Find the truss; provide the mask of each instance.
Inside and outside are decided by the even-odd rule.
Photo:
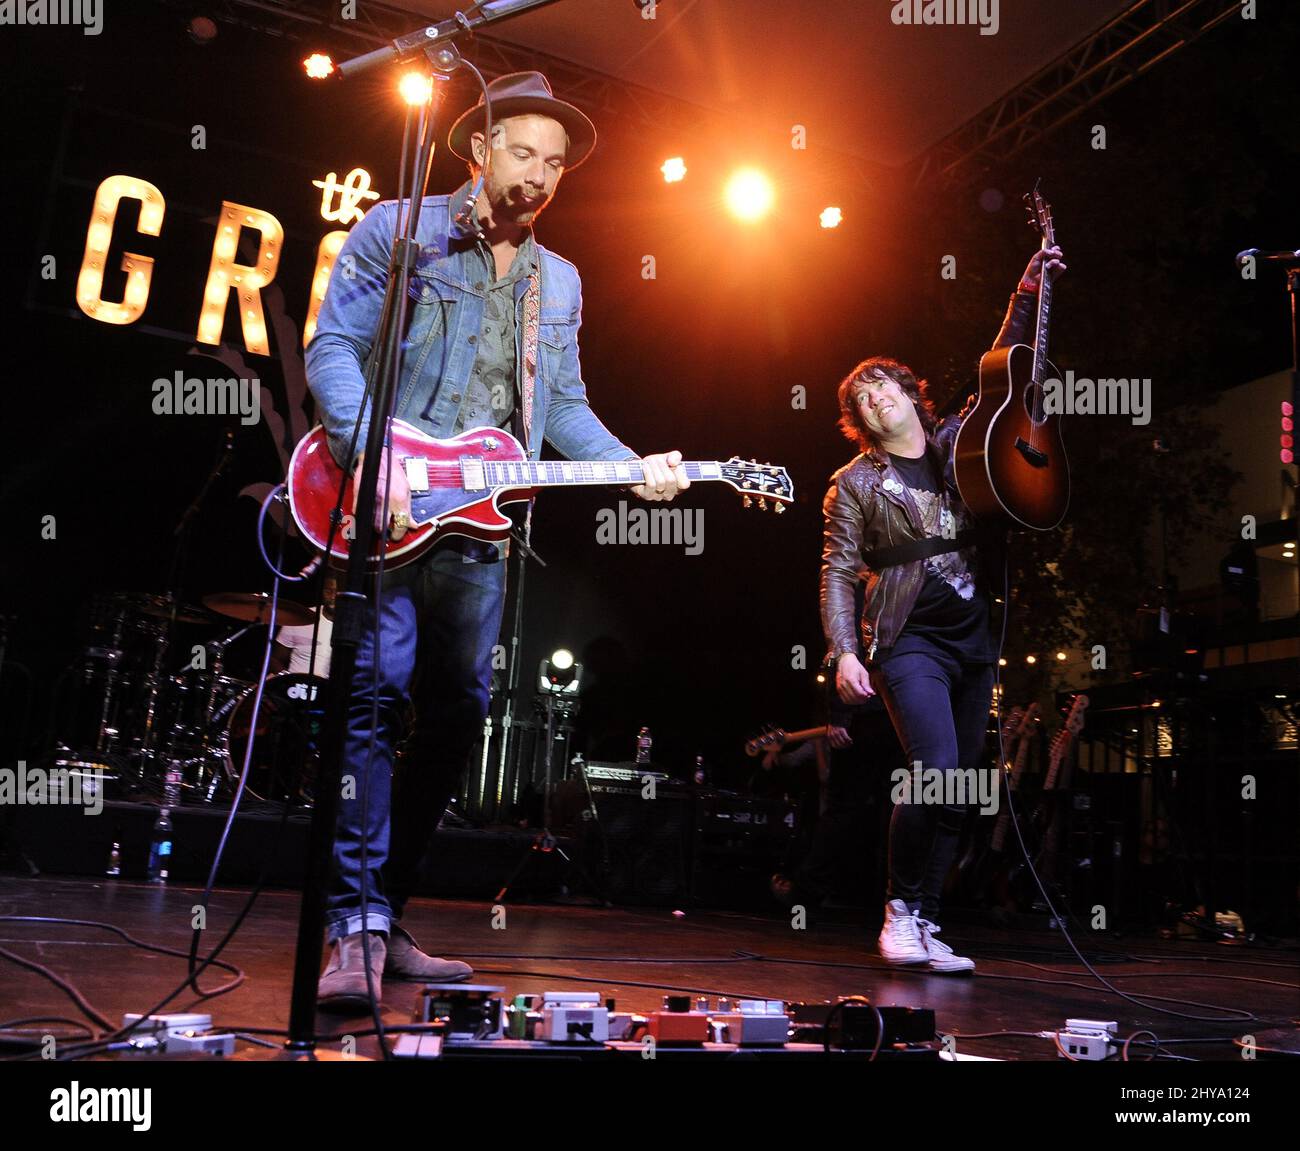
[[[974,178],[1052,132],[1241,10],[1240,0],[1138,0],[1125,11],[1035,75],[1009,92],[962,126],[921,154],[910,166],[913,182],[961,183]]]

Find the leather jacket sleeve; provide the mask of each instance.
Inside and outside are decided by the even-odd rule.
[[[1017,290],[1011,297],[1000,329],[992,345],[993,350],[1019,343],[1031,343],[1033,338],[1032,328],[1035,316],[1037,297],[1036,293]]]
[[[849,472],[847,468],[836,474],[824,501],[824,541],[820,585],[820,604],[824,632],[828,646],[828,657],[833,659],[846,652],[857,654],[859,648],[855,621],[854,592],[860,577],[861,553],[864,536],[864,509],[848,482]]]

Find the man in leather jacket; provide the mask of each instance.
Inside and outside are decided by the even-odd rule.
[[[980,538],[955,486],[952,452],[964,413],[937,423],[924,381],[896,360],[876,356],[859,364],[839,385],[840,429],[863,451],[834,475],[824,503],[825,526],[820,591],[823,626],[841,700],[852,705],[879,693],[910,763],[930,771],[969,773],[982,758],[997,655],[991,632],[988,582],[981,571]],[[965,805],[896,801],[889,832],[889,888],[879,949],[886,962],[948,973],[972,972],[975,964],[936,938],[940,892],[957,846]],[[1028,341],[1041,274],[1054,278],[1065,268],[1055,247],[1034,254],[1011,300],[994,348]],[[892,562],[901,544],[937,537],[952,540],[952,546],[928,557]],[[865,585],[860,633],[855,623],[854,593],[859,580]]]

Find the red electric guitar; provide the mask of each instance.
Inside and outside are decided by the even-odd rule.
[[[1046,414],[1044,402],[1044,381],[1063,378],[1047,358],[1052,285],[1047,275],[1040,276],[1035,345],[1017,344],[987,352],[980,361],[979,399],[960,427],[954,449],[955,475],[961,498],[977,517],[1007,518],[1025,527],[1043,531],[1056,527],[1064,517],[1070,497],[1068,462],[1061,437],[1059,414]],[[1051,208],[1040,196],[1037,185],[1026,198],[1032,224],[1040,233],[1044,250],[1056,244]]]
[[[503,429],[479,427],[445,440],[434,439],[398,419],[392,422],[392,465],[403,468],[411,491],[412,525],[400,541],[385,540],[385,569],[397,568],[420,557],[445,535],[463,535],[490,542],[507,538],[513,523],[500,509],[499,504],[528,500],[543,488],[588,485],[636,485],[644,480],[640,461],[594,462],[528,460],[520,441]],[[328,449],[324,429],[319,425],[299,442],[290,460],[287,483],[292,516],[306,540],[319,551],[324,551],[330,535],[331,518],[345,476]],[[743,493],[745,507],[754,504],[765,511],[770,500],[778,515],[793,498],[793,485],[784,467],[733,458],[725,462],[683,462],[690,482],[721,481]],[[347,513],[335,534],[329,555],[336,561],[347,561],[355,524]],[[349,512],[353,505],[353,477],[347,478],[341,507]],[[372,568],[379,562],[377,548],[368,559]]]

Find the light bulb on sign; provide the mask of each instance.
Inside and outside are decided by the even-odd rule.
[[[156,238],[160,233],[165,213],[165,201],[160,190],[147,181],[124,175],[114,175],[105,179],[96,191],[82,264],[78,277],[76,295],[78,306],[88,315],[103,322],[126,325],[140,318],[146,304],[154,262],[152,258],[128,252],[123,255],[121,269],[128,274],[123,302],[110,302],[102,299],[103,280],[118,207],[122,199],[134,199],[141,203],[136,231]]]
[[[305,350],[316,329],[318,314],[324,298],[338,254],[349,233],[341,230],[328,232],[321,240],[318,249],[315,272],[313,276],[308,313],[303,327],[302,344]]]
[[[335,172],[330,171],[323,180],[313,180],[313,186],[323,189],[320,212],[323,219],[344,224],[359,222],[365,214],[358,206],[362,200],[376,200],[380,195],[371,189],[371,176],[365,168],[357,167],[347,173],[342,183],[337,180]],[[333,202],[337,196],[337,205]]]
[[[279,252],[283,238],[283,227],[273,215],[262,210],[230,202],[223,202],[221,221],[214,246],[198,329],[198,339],[200,343],[219,344],[230,287],[224,287],[218,301],[214,285],[225,285],[226,277],[233,275],[238,285],[241,323],[246,347],[256,354],[269,355],[260,289],[271,283],[278,267]],[[235,263],[238,235],[240,227],[248,227],[262,233],[257,259],[250,266]]]

